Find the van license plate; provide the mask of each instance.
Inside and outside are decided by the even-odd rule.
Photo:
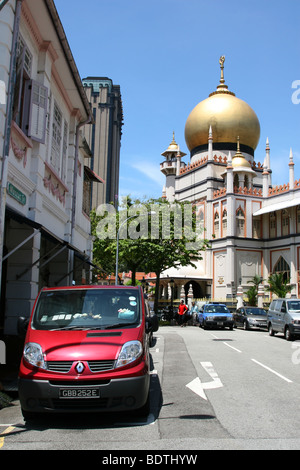
[[[99,398],[100,396],[100,390],[97,388],[61,388],[59,392],[59,396],[60,398],[69,399],[84,398],[88,399],[93,398]]]

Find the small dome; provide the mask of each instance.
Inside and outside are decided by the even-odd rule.
[[[254,175],[256,175],[255,171],[252,170],[252,168],[251,164],[244,156],[240,151],[240,140],[238,136],[237,139],[237,151],[233,158],[232,159],[232,167],[234,172],[245,172]]]
[[[172,142],[171,142],[166,150],[160,155],[165,156],[172,153],[180,154],[181,158],[182,157],[186,155],[185,153],[180,151],[179,145],[176,143],[175,138],[175,134],[173,131],[173,138]]]

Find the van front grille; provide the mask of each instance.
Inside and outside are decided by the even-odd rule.
[[[102,360],[98,360],[100,361],[88,361],[88,364],[91,371],[92,372],[94,373],[104,371],[113,369],[115,365],[115,361],[113,360],[106,360],[108,361]]]
[[[47,364],[47,368],[48,370],[53,372],[68,373],[72,367],[73,361],[48,361]]]
[[[115,360],[94,360],[92,361],[87,361],[89,368],[92,373],[95,373],[104,371],[114,369],[115,364]],[[47,361],[47,370],[53,372],[64,373],[68,373],[71,369],[74,361]]]

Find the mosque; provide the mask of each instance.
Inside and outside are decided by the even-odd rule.
[[[266,285],[269,275],[276,272],[282,272],[294,286],[291,296],[299,296],[300,233],[300,179],[295,181],[293,156],[292,151],[284,164],[289,166],[289,181],[275,187],[272,184],[272,174],[269,142],[267,137],[264,163],[255,162],[255,151],[260,138],[260,124],[256,113],[246,102],[235,96],[225,83],[224,74],[225,56],[220,57],[220,82],[216,89],[205,99],[195,106],[188,117],[185,126],[185,140],[190,153],[190,161],[186,164],[183,160],[184,154],[175,140],[174,132],[172,142],[162,154],[164,160],[160,165],[160,170],[166,178],[162,196],[169,201],[189,201],[196,205],[198,218],[203,229],[203,237],[209,240],[210,246],[203,254],[203,259],[197,263],[197,269],[190,266],[166,270],[161,277],[161,298],[170,298],[170,283],[175,286],[174,298],[179,298],[184,293],[195,298],[208,298],[221,301],[234,299],[238,291],[247,291],[250,286],[249,281],[256,275],[260,276],[263,285]]]

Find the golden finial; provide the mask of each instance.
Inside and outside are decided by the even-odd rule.
[[[221,56],[219,60],[220,67],[221,69],[221,73],[220,84],[221,84],[225,83],[224,74],[224,68],[225,56]]]
[[[238,135],[237,138],[237,153],[240,154],[240,139]]]
[[[235,96],[235,94],[234,93],[229,91],[228,88],[229,87],[225,84],[224,73],[224,67],[225,57],[226,56],[222,55],[219,60],[219,61],[221,72],[220,82],[218,86],[216,91],[211,93],[209,96],[220,93],[224,93],[229,94]]]

